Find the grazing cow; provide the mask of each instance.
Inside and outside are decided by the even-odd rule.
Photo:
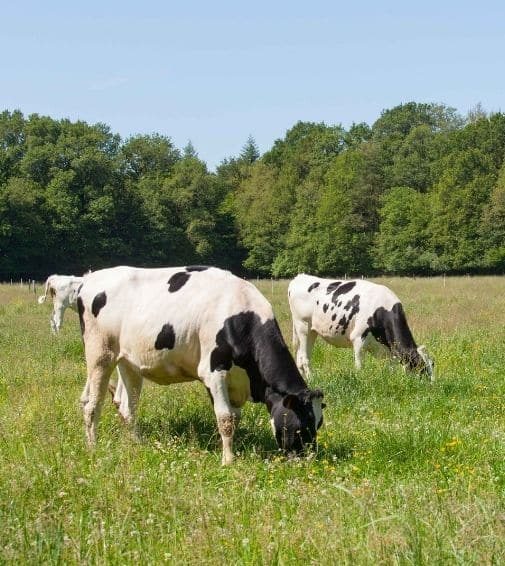
[[[39,304],[44,303],[48,294],[53,298],[53,311],[50,320],[51,329],[56,334],[62,326],[64,313],[68,307],[77,312],[77,297],[78,289],[84,280],[83,277],[79,277],[54,274],[48,277],[45,284],[45,293],[37,299]]]
[[[398,297],[387,287],[363,280],[350,280],[338,281],[320,278],[300,273],[289,283],[288,296],[293,322],[293,343],[296,353],[297,366],[307,378],[310,374],[309,360],[315,340],[318,335],[329,343],[338,347],[353,347],[356,368],[361,369],[363,351],[368,350],[378,355],[385,354],[399,359],[404,367],[428,374],[433,382],[433,362],[428,355],[424,346],[417,347],[408,325],[402,305]]]
[[[88,442],[94,445],[101,406],[111,373],[116,364],[120,375],[115,400],[123,418],[132,428],[144,377],[162,385],[199,379],[206,387],[212,400],[223,447],[222,462],[227,465],[233,459],[232,438],[240,416],[241,408],[248,399],[265,403],[269,410],[276,439],[282,449],[298,452],[315,442],[317,429],[322,423],[322,392],[308,389],[283,339],[270,304],[252,284],[220,269],[196,266],[173,268],[144,269],[123,266],[94,272],[86,277],[77,300],[78,309],[85,348],[88,380],[81,399]]]

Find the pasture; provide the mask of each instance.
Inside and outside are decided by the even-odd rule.
[[[505,278],[492,277],[440,279],[383,279],[401,298],[417,343],[426,345],[436,360],[434,385],[406,373],[396,365],[367,356],[361,373],[354,369],[352,350],[337,350],[318,340],[314,352],[312,385],[323,389],[327,406],[316,455],[288,461],[277,452],[264,405],[247,404],[235,440],[237,459],[231,467],[222,468],[216,421],[205,390],[198,382],[168,387],[146,384],[139,410],[140,443],[129,439],[108,397],[104,408],[97,447],[92,453],[86,448],[79,397],[85,382],[85,366],[77,315],[68,310],[60,336],[49,335],[50,302],[40,307],[27,287],[0,285],[0,563],[89,564],[397,564],[497,564],[505,562]],[[291,324],[286,294],[287,282],[254,281],[273,305],[286,341],[291,344]]]

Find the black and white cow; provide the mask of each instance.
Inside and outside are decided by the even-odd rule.
[[[38,298],[38,304],[44,303],[48,294],[53,298],[53,311],[50,320],[51,329],[55,334],[62,328],[64,312],[68,307],[77,312],[77,295],[78,289],[83,281],[83,277],[70,276],[53,274],[47,278],[45,285],[45,293]]]
[[[299,274],[289,283],[288,296],[293,322],[293,343],[296,354],[297,367],[307,378],[310,374],[309,364],[313,345],[318,335],[329,343],[338,347],[352,347],[354,351],[355,364],[357,368],[361,368],[363,351],[368,350],[378,355],[391,355],[399,360],[406,368],[428,374],[433,382],[433,362],[428,355],[424,346],[417,347],[408,325],[402,305],[398,297],[387,287],[364,280],[340,280],[324,279],[305,274]]]
[[[307,387],[283,339],[270,304],[252,284],[220,269],[195,266],[176,268],[145,269],[122,266],[94,272],[86,277],[77,300],[87,364],[87,383],[81,398],[88,443],[95,443],[100,410],[111,373],[116,364],[121,377],[116,392],[115,400],[124,419],[132,427],[144,377],[162,385],[199,379],[206,387],[212,398],[219,431],[223,442],[223,465],[232,462],[232,438],[240,416],[241,408],[247,400],[266,403],[271,415],[276,439],[280,447],[289,451],[299,451],[315,442],[316,432],[322,421],[322,393]]]

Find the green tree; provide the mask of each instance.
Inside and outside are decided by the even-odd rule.
[[[259,158],[260,154],[258,147],[252,135],[249,135],[245,145],[243,147],[239,157],[240,160],[248,164],[252,164]]]
[[[431,186],[433,182],[433,177],[432,172],[433,164],[439,156],[437,144],[435,142],[436,134],[426,125],[421,125],[413,128],[401,142],[393,159],[392,165],[386,170],[386,176],[394,186],[404,186],[409,187],[421,192],[426,192]]]
[[[428,238],[427,229],[431,215],[429,196],[418,192],[410,187],[393,187],[381,198],[380,221],[380,228],[376,238],[374,258],[374,264],[377,269],[392,273],[400,273],[425,272],[429,271],[431,258],[428,247]]]
[[[38,185],[32,181],[15,177],[11,177],[0,191],[0,273],[3,279],[14,276],[40,276],[44,271],[46,265],[52,261],[47,257],[48,243],[48,233],[46,227],[46,219],[43,208],[43,195]]]
[[[186,145],[183,149],[182,156],[185,158],[198,158],[198,154],[194,146],[191,141],[189,139]]]
[[[241,242],[247,250],[248,256],[244,263],[245,268],[264,274],[270,273],[274,259],[283,247],[283,239],[288,227],[289,215],[285,211],[290,210],[292,203],[292,196],[290,192],[282,189],[285,187],[279,187],[277,175],[275,169],[259,161],[252,169],[250,177],[244,180],[235,196],[234,203],[234,211],[239,230],[239,235]]]
[[[483,153],[480,149],[472,148],[466,150],[453,152],[444,159],[444,173],[433,188],[433,213],[429,228],[431,235],[431,246],[435,259],[433,268],[439,270],[450,270],[458,272],[466,270],[476,271],[483,266],[484,249],[480,234],[480,221],[483,210],[489,198],[496,176],[492,157]]]
[[[18,110],[13,112],[3,111],[0,115],[0,185],[4,184],[10,177],[19,176],[19,163],[24,154],[25,148],[25,120],[22,113]]]
[[[215,176],[209,173],[204,162],[196,158],[186,157],[177,162],[170,177],[165,180],[164,187],[173,203],[184,228],[185,235],[193,248],[193,252],[188,256],[200,261],[208,261],[214,256],[217,244],[215,232],[218,218],[220,214],[220,205],[223,199],[222,186],[218,181]]]
[[[315,217],[314,237],[318,238],[317,259],[317,269],[320,274],[366,273],[371,269],[370,246],[379,221],[373,217],[376,212],[376,206],[374,202],[378,197],[373,193],[371,164],[374,160],[369,157],[370,146],[365,152],[361,147],[359,151],[348,151],[341,154],[334,162],[327,175],[327,183],[323,191]]]
[[[156,134],[150,135],[140,135],[132,137],[125,142],[121,148],[121,152],[124,162],[123,166],[125,174],[130,177],[137,180],[142,176],[154,174],[169,174],[175,164],[180,158],[180,153],[174,146],[170,138]]]
[[[505,161],[501,169],[496,183],[492,190],[490,198],[483,210],[480,232],[483,240],[483,246],[485,253],[483,262],[486,269],[498,270],[502,272],[505,268]]]

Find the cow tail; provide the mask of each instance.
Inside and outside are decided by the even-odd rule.
[[[48,292],[50,288],[50,278],[46,279],[44,295],[39,296],[38,299],[38,303],[41,304],[45,302]]]
[[[292,325],[292,345],[294,353],[296,354],[298,350],[300,344],[298,335],[295,328],[295,323],[293,318]]]

